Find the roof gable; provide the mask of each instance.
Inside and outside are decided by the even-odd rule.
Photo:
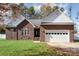
[[[58,10],[56,10],[53,12],[42,20],[47,21],[49,21],[47,22],[55,20],[60,14],[61,16],[61,12]]]
[[[70,25],[75,24],[73,22],[69,17],[59,10],[58,10],[51,14],[52,16],[49,15],[47,19],[48,20],[43,20],[41,24],[44,25],[53,24],[54,25],[58,24],[56,25]]]
[[[12,21],[7,24],[7,27],[16,27],[24,21],[28,21],[34,28],[34,24],[21,15],[20,17],[22,18],[16,18],[16,20],[10,19]]]
[[[63,13],[57,17],[53,22],[58,22],[56,23],[63,22],[72,22],[73,24],[73,22],[68,16]]]
[[[41,25],[42,19],[29,19],[28,21],[34,25],[34,26],[38,26],[39,27]]]
[[[26,18],[21,15],[19,15],[15,20],[13,19],[9,19],[12,21],[8,23],[7,26],[8,27],[18,27],[16,26],[25,20],[25,19]]]
[[[16,19],[18,20],[14,20],[7,24],[7,27],[17,27],[20,23],[24,21],[26,19],[20,20]]]
[[[22,15],[20,16],[15,20],[12,20],[9,24],[8,22],[8,27],[16,27],[22,22],[25,20],[26,20],[31,24],[32,24],[33,27],[38,26],[45,24],[47,25],[48,24],[72,24],[73,22],[68,16],[58,10],[54,11],[56,12],[53,12],[48,16],[42,19],[27,19],[23,16]]]

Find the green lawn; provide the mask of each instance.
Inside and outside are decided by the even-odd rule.
[[[57,51],[57,50],[53,48],[50,48],[46,45],[48,44],[42,43],[33,43],[33,41],[29,40],[0,40],[0,56],[10,56],[8,55],[15,56],[41,56],[48,55],[46,56],[57,55],[68,55],[63,53],[64,52]]]

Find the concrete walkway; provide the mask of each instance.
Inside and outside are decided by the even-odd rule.
[[[40,41],[32,41],[35,43],[40,43]]]
[[[47,42],[47,44],[53,47],[66,48],[78,48],[79,50],[79,42],[71,43],[57,43],[51,42]]]

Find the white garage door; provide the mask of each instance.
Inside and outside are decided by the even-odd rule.
[[[50,42],[69,42],[69,31],[67,30],[46,30],[45,33],[45,41]]]

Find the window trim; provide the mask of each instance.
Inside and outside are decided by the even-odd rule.
[[[23,28],[21,29],[22,35],[28,35],[29,33],[29,29],[27,28]]]

